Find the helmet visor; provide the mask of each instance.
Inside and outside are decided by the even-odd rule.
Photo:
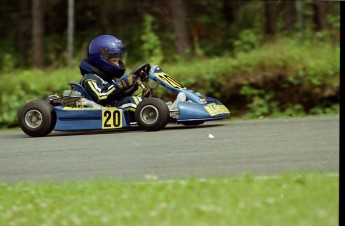
[[[121,69],[126,69],[127,53],[128,52],[121,53],[115,52],[101,51],[101,58],[114,66],[115,66]]]

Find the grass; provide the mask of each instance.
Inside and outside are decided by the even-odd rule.
[[[247,175],[229,178],[188,179],[184,180],[162,181],[151,179],[139,182],[131,181],[105,181],[101,180],[81,182],[49,183],[34,183],[0,184],[0,225],[4,226],[11,225],[40,225],[53,226],[66,225],[70,226],[77,225],[151,225],[177,225],[181,226],[204,225],[298,225],[311,226],[338,225],[339,176],[330,175],[319,173],[311,174],[288,174],[262,179]]]

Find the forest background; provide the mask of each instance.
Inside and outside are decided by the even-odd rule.
[[[115,35],[124,41],[128,50],[128,71],[138,65],[145,62],[162,66],[168,74],[180,81],[185,86],[219,99],[228,106],[234,118],[262,118],[266,117],[339,114],[340,44],[340,1],[306,0],[302,1],[276,0],[259,1],[251,0],[234,1],[228,0],[105,0],[84,1],[62,0],[0,0],[0,127],[10,127],[17,126],[17,112],[24,104],[26,99],[39,98],[68,89],[67,83],[81,80],[78,67],[80,60],[86,57],[86,51],[89,41],[97,35],[106,33]],[[173,98],[163,90],[159,94],[165,98]]]

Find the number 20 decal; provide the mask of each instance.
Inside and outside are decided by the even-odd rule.
[[[121,128],[122,126],[122,110],[118,109],[105,109],[107,110],[102,110],[102,129],[108,129]]]

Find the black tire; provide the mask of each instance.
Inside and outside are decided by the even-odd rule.
[[[28,103],[20,110],[19,115],[19,123],[22,130],[28,135],[34,137],[39,137],[48,135],[54,128],[56,123],[56,114],[54,109],[52,105],[50,105],[47,101],[41,100],[35,100]]]
[[[165,127],[167,124],[169,117],[170,114],[169,109],[167,105],[163,100],[156,98],[146,98],[148,99],[143,99],[138,105],[135,112],[135,118],[140,128],[144,129],[147,131],[157,131]]]
[[[204,121],[186,121],[181,123],[186,126],[191,126],[200,125],[204,123]]]

